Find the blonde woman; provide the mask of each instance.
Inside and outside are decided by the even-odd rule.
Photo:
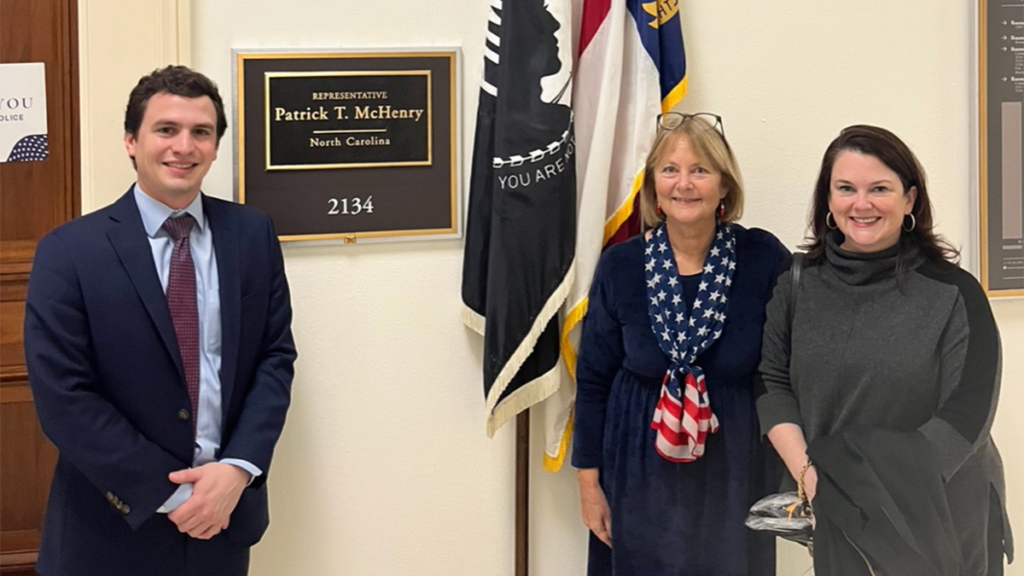
[[[592,286],[580,349],[573,465],[578,468],[583,520],[592,533],[588,569],[590,575],[643,576],[766,576],[776,573],[772,538],[746,529],[743,521],[750,504],[773,489],[766,473],[766,450],[758,435],[753,389],[760,353],[764,310],[779,271],[788,265],[789,253],[771,233],[737,225],[743,207],[743,189],[737,164],[723,133],[720,116],[670,113],[659,116],[659,128],[646,164],[639,208],[647,231],[607,250],[599,263]]]

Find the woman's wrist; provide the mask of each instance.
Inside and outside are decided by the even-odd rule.
[[[584,487],[597,486],[599,485],[599,470],[596,468],[592,468],[588,469],[577,469],[577,479],[579,484]]]

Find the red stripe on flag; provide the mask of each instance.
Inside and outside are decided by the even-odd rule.
[[[684,402],[683,409],[686,414],[695,421],[699,421],[702,415],[703,417],[702,411],[699,407],[692,403],[688,402]]]
[[[689,444],[689,438],[685,435],[681,433],[662,428],[661,431],[661,436],[666,442],[674,447],[685,446]]]
[[[604,247],[606,248],[624,241],[640,233],[641,229],[639,216],[640,212],[639,207],[639,200],[640,194],[636,194],[634,198],[633,207],[631,214],[620,226],[609,239]]]
[[[586,49],[602,24],[610,10],[611,0],[586,0],[583,6],[581,20],[580,41],[578,54],[582,54]]]
[[[685,404],[681,404],[673,401],[663,396],[662,404],[662,408],[676,419],[681,420]]]

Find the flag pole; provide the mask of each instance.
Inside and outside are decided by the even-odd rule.
[[[530,410],[526,409],[518,415],[516,421],[516,447],[515,482],[515,576],[528,576],[528,533],[529,499],[530,414]]]

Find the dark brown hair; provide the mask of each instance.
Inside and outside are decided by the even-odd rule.
[[[180,65],[172,65],[154,71],[150,74],[141,78],[130,95],[125,114],[124,126],[125,132],[137,138],[149,99],[156,94],[163,93],[189,98],[210,97],[215,109],[217,118],[216,132],[218,145],[227,128],[227,122],[222,99],[215,83],[202,74]]]
[[[912,188],[916,188],[917,194],[911,213],[917,223],[909,232],[904,229],[900,237],[901,250],[913,245],[930,261],[958,263],[960,252],[941,236],[935,233],[931,202],[928,196],[925,173],[918,160],[908,146],[894,134],[882,128],[866,125],[854,125],[844,129],[825,151],[814,192],[809,225],[809,235],[801,248],[807,251],[807,259],[812,262],[821,258],[824,252],[826,235],[830,232],[826,219],[829,213],[829,201],[833,168],[836,158],[841,152],[852,151],[875,157],[899,176],[906,195]]]

